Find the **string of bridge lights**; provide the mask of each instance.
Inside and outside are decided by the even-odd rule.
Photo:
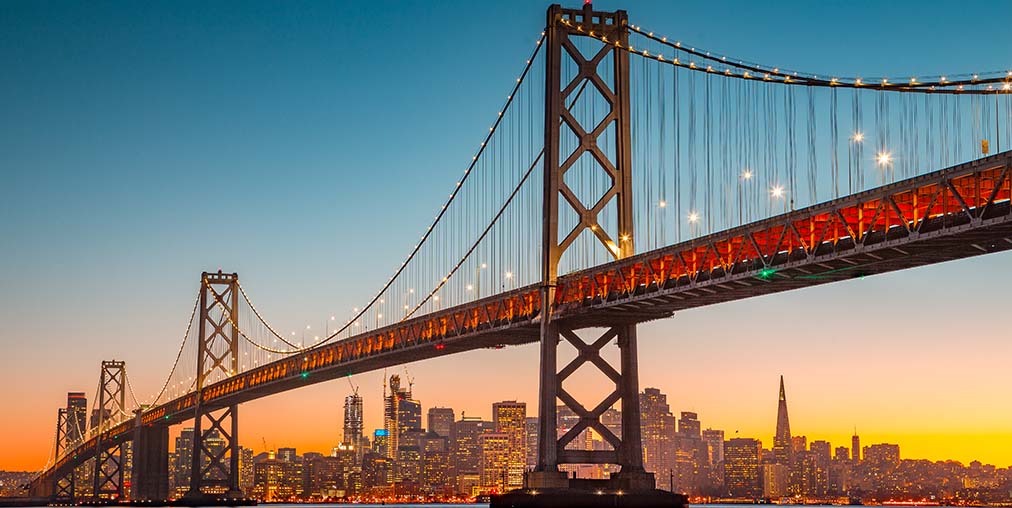
[[[166,391],[170,384],[172,377],[178,366],[192,326],[200,300],[198,293],[193,306],[190,317],[187,322],[187,325],[175,359],[171,369],[162,387],[154,397],[150,404],[154,406]]]
[[[575,23],[565,18],[560,18],[560,23],[600,42],[642,57],[655,59],[660,62],[698,72],[723,75],[732,78],[775,82],[788,85],[868,89],[913,93],[926,93],[985,95],[1012,93],[1012,70],[958,75],[954,80],[945,75],[924,78],[912,77],[908,79],[892,80],[887,77],[864,78],[860,77],[830,77],[750,63],[693,47],[687,47],[680,42],[670,42],[667,36],[659,36],[636,25],[628,25],[629,30],[672,49],[676,53],[680,51],[713,63],[698,64],[694,61],[685,62],[673,54],[667,57],[661,53],[652,53],[645,49],[638,49],[630,43],[624,45],[618,40],[609,40],[606,35],[585,28],[583,24]]]
[[[498,113],[489,130],[461,177],[455,184],[447,199],[410,253],[400,266],[384,285],[364,307],[352,311],[356,314],[336,330],[312,345],[299,347],[288,342],[267,323],[247,299],[258,318],[275,337],[297,349],[289,350],[274,349],[258,343],[249,337],[228,317],[229,321],[251,345],[270,353],[286,355],[305,352],[324,345],[336,338],[350,327],[358,325],[360,319],[377,303],[383,304],[385,299],[381,298],[417,255],[436,227],[442,220],[450,206],[455,200],[464,184],[477,166],[479,160],[501,124],[505,114],[530,71],[546,37],[546,33],[542,31],[539,38],[535,42],[535,48],[518,77],[502,108]],[[438,297],[438,288],[429,293],[425,301]],[[406,319],[420,308],[420,304],[402,319]],[[449,275],[440,282],[439,288],[449,279]],[[467,259],[468,252],[457,265],[461,264]],[[507,278],[511,277],[513,273],[507,272]],[[377,319],[382,319],[382,314],[377,314]]]

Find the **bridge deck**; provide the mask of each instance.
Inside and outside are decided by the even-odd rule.
[[[577,327],[646,321],[670,316],[674,311],[1012,249],[1012,188],[1009,176],[1012,152],[1006,152],[779,216],[560,277],[552,317]],[[202,389],[202,403],[210,407],[224,407],[310,384],[408,362],[482,348],[537,341],[541,292],[538,286],[529,286],[396,324],[264,365]],[[197,394],[190,394],[153,408],[141,417],[144,425],[168,425],[191,419]],[[47,478],[57,477],[95,454],[96,438],[92,438],[44,473]],[[131,440],[134,423],[127,421],[105,433],[102,440]]]

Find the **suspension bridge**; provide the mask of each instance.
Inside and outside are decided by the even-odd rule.
[[[475,153],[405,260],[351,318],[310,343],[279,332],[253,304],[236,273],[203,273],[178,352],[159,393],[142,401],[134,394],[123,362],[103,362],[91,423],[59,409],[52,457],[31,485],[31,495],[59,499],[151,500],[168,500],[168,427],[191,420],[195,429],[189,496],[243,498],[238,483],[238,410],[241,403],[349,375],[480,348],[539,343],[541,351],[538,466],[528,481],[534,488],[569,488],[569,480],[557,466],[570,463],[608,463],[622,466],[607,487],[631,490],[655,488],[653,475],[643,470],[638,411],[623,411],[620,437],[601,424],[600,415],[613,406],[638,407],[636,324],[668,317],[681,310],[1012,249],[1012,179],[1012,106],[1012,70],[927,76],[860,76],[806,72],[742,60],[694,46],[630,22],[625,11],[597,12],[588,1],[581,10],[550,6],[545,31],[532,41],[532,50],[487,132],[475,139]],[[586,405],[565,390],[565,379],[582,367],[595,368],[615,383],[606,399]],[[591,429],[606,440],[608,450],[578,450],[575,439]],[[555,412],[560,403],[577,413],[580,422],[560,436]],[[602,347],[617,342],[621,352],[617,367],[601,357]],[[579,352],[569,364],[559,365],[559,344],[570,344]],[[132,441],[133,461],[128,490],[122,451]],[[221,448],[207,445],[212,432],[226,442]],[[82,467],[91,470],[86,487],[78,480]]]

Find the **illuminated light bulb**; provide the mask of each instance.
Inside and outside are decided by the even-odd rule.
[[[947,77],[945,76],[941,76],[940,80],[941,82],[945,82],[947,81]]]
[[[882,151],[877,154],[876,158],[876,162],[881,166],[886,166],[891,164],[893,159],[891,153],[887,151]]]
[[[661,200],[658,205],[661,209],[662,208],[666,207],[666,201],[662,200]]]
[[[483,268],[481,269],[487,268],[487,264],[485,263],[481,263],[480,267]]]
[[[621,242],[622,241],[629,241],[631,235],[625,234],[620,237]]]
[[[753,175],[751,170],[746,168],[743,173],[742,176],[745,180],[749,180],[751,179]]]
[[[699,214],[695,212],[690,212],[687,218],[690,223],[696,223],[699,219]]]
[[[466,286],[466,290],[468,291],[472,291],[473,289],[473,285],[469,284]]]
[[[857,78],[855,81],[856,86],[857,85],[861,85],[863,81],[862,80],[861,78]]]
[[[861,143],[864,139],[864,135],[862,132],[858,131],[859,132],[855,132],[851,139],[855,142],[857,143]]]
[[[1012,83],[1010,83],[1006,82],[1003,86],[1002,89],[1007,91],[1008,90],[1012,89]]]
[[[918,80],[914,77],[910,78],[910,84],[915,84],[917,81]]]
[[[433,296],[434,301],[439,301],[439,297],[440,296],[437,295]]]
[[[504,274],[506,279],[510,279],[513,277],[513,273],[509,271],[508,271]]]
[[[785,192],[784,187],[781,185],[775,185],[771,190],[771,195],[775,198],[782,198]]]

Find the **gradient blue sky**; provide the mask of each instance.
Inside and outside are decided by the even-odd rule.
[[[57,409],[68,390],[94,391],[100,359],[125,359],[139,392],[157,391],[171,362],[202,270],[238,271],[259,308],[282,328],[297,329],[360,306],[399,263],[467,163],[544,26],[543,2],[161,2],[0,2],[0,335],[0,408],[0,468],[32,468],[44,464]],[[1005,321],[1012,255],[998,255],[687,312],[643,328],[641,384],[667,391],[673,410],[697,410],[704,425],[769,439],[774,429],[777,375],[786,374],[795,432],[843,443],[856,423],[867,442],[900,441],[906,456],[987,460],[1012,465],[1012,411],[1006,402],[1012,344]],[[1006,36],[1012,3],[921,2],[620,2],[600,0],[597,9],[626,8],[633,22],[693,44],[746,59],[822,73],[902,76],[1012,69],[1012,46]],[[486,416],[494,399],[536,400],[536,347],[483,351],[411,366],[419,399]],[[244,406],[243,442],[328,448],[338,440],[339,404],[349,387],[340,380]],[[380,373],[360,376],[370,427],[379,424]]]

